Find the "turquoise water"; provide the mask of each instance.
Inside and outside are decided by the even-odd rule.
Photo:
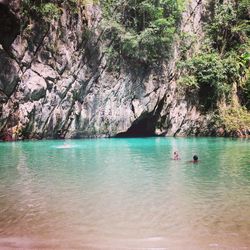
[[[140,248],[151,249],[205,249],[222,248],[247,249],[250,245],[250,140],[215,138],[139,138],[137,139],[105,139],[54,141],[36,141],[5,143],[0,143],[0,248],[11,249],[17,247],[28,249],[44,248],[49,249],[136,249]],[[198,164],[189,163],[194,153],[201,159]],[[171,160],[174,151],[179,151],[181,161]]]

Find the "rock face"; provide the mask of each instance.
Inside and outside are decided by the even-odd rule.
[[[19,67],[17,63],[12,59],[9,56],[5,51],[1,50],[0,53],[0,59],[1,57],[0,66],[1,69],[0,74],[0,91],[2,91],[7,96],[11,96],[19,80],[18,71],[19,73]]]
[[[11,12],[7,5],[8,3],[8,1],[0,1],[0,24],[1,22],[0,29],[0,45],[1,43],[3,47],[6,48],[10,47],[17,35],[18,35],[20,28],[19,20],[13,12]]]
[[[156,69],[143,66],[138,67],[124,66],[118,71],[110,70],[107,66],[105,47],[102,41],[102,32],[97,27],[101,19],[101,11],[98,6],[89,5],[85,8],[79,9],[77,14],[71,15],[66,7],[62,9],[63,13],[59,21],[54,21],[43,25],[33,22],[20,34],[15,33],[15,39],[10,31],[0,42],[0,91],[0,135],[2,139],[8,136],[19,138],[74,138],[110,136],[140,136],[163,135],[170,136],[203,135],[210,134],[207,127],[209,116],[201,114],[197,107],[197,102],[188,97],[177,88],[176,80],[180,76],[175,64],[180,56],[179,47],[181,41],[176,41],[173,47],[173,58]],[[194,1],[187,6],[187,10],[183,15],[182,30],[202,36],[201,18],[203,10],[203,3]],[[18,27],[19,21],[15,19],[14,25]],[[11,14],[9,18],[13,18],[14,13],[8,10]]]

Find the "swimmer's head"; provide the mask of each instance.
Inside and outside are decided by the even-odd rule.
[[[193,158],[194,161],[198,161],[198,156],[196,155],[194,155]]]

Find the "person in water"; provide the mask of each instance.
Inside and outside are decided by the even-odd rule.
[[[173,160],[180,160],[180,159],[179,155],[177,151],[174,152]]]
[[[198,156],[196,155],[193,156],[193,161],[191,162],[196,163],[198,162]]]

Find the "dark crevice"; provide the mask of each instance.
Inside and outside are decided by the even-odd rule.
[[[135,117],[135,109],[132,101],[131,104],[131,109]]]
[[[160,114],[163,108],[165,99],[165,94],[164,96],[156,105],[153,111],[143,113],[138,119],[134,121],[129,129],[125,132],[120,133],[115,136],[119,138],[128,137],[145,137],[156,136],[155,131],[158,119],[160,118]]]
[[[144,95],[144,97],[146,97],[150,96],[153,92],[157,92],[157,90],[161,87],[156,87],[154,90]]]
[[[8,6],[0,3],[0,42],[5,50],[8,50],[11,45],[16,38],[19,33],[20,33],[20,22],[18,18],[9,10]]]

